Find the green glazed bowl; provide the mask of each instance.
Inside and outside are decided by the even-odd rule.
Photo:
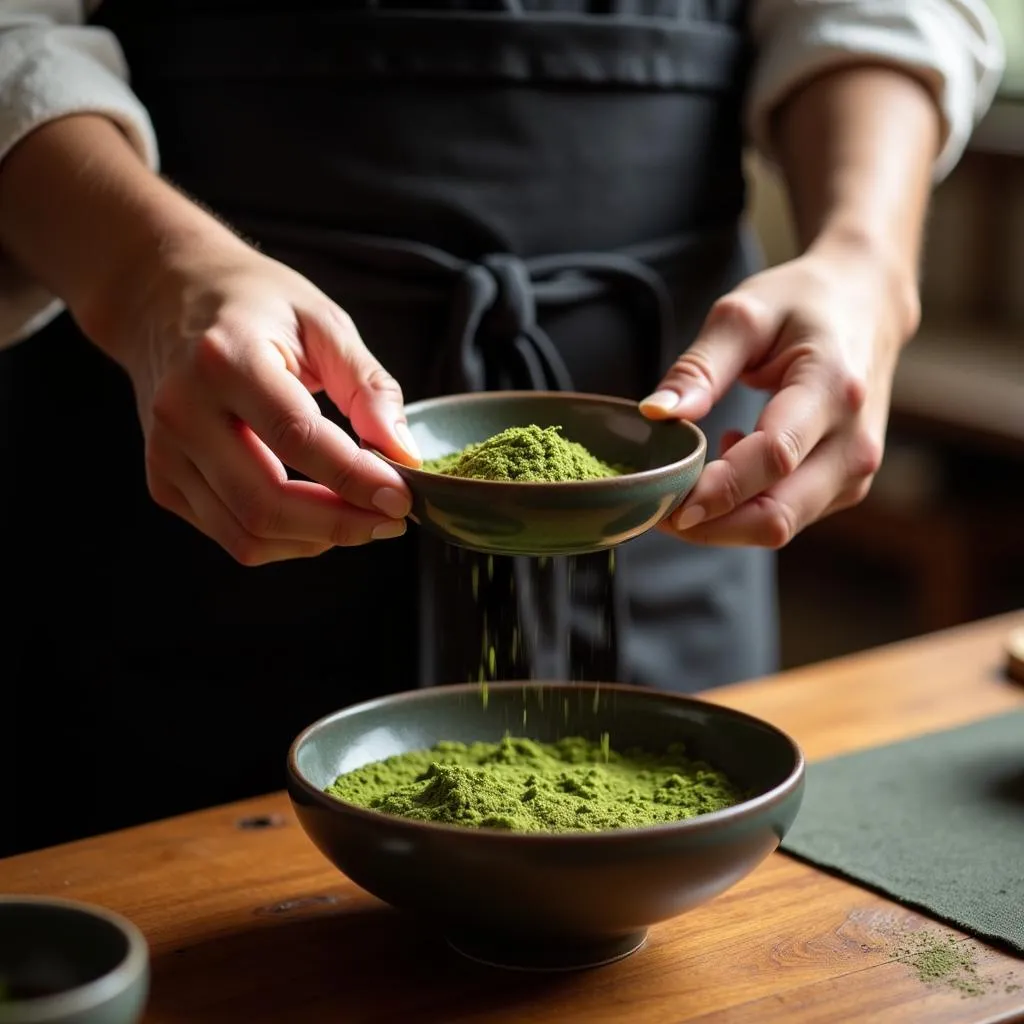
[[[33,896],[11,897],[0,897],[0,1024],[135,1024],[141,1019],[148,994],[149,976],[149,953],[144,937],[130,921],[105,909],[73,901]]]
[[[700,429],[688,422],[647,420],[634,402],[611,397],[559,392],[490,392],[455,395],[418,402],[405,407],[409,427],[426,461],[450,454],[514,426],[560,426],[566,438],[579,443],[608,464],[629,466],[634,472],[606,479],[564,483],[502,482],[461,479],[409,468],[385,458],[402,476],[413,495],[412,520],[451,544],[493,554],[541,556],[580,554],[611,548],[650,530],[680,505],[695,484],[705,463],[706,441]]]
[[[339,711],[311,725],[294,740],[287,763],[288,790],[300,824],[319,850],[351,880],[394,907],[420,915],[462,954],[496,966],[540,970],[570,970],[612,962],[639,949],[650,927],[711,900],[743,878],[777,848],[798,813],[804,786],[804,757],[793,740],[765,721],[694,698],[640,687],[585,683],[491,683],[486,707],[476,684],[445,686],[391,695]],[[508,730],[546,743],[571,734],[597,740],[607,731],[615,748],[661,751],[678,742],[731,777],[752,796],[733,807],[676,823],[594,833],[523,833],[413,821],[357,807],[323,793],[339,774],[396,754],[429,747],[441,740],[498,742]]]

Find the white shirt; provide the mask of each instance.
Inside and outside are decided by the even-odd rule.
[[[958,161],[976,124],[989,108],[1005,66],[1004,45],[995,19],[983,0],[750,0],[750,27],[757,56],[746,112],[746,129],[752,144],[771,161],[768,126],[771,112],[795,86],[826,69],[868,58],[911,70],[930,86],[943,120],[943,145],[935,165],[935,180],[941,180]],[[45,122],[73,113],[97,112],[114,119],[151,169],[159,166],[158,143],[148,114],[129,86],[126,61],[116,38],[108,30],[83,23],[100,0],[0,0],[0,162],[18,141]],[[0,347],[25,338],[56,316],[63,304],[0,255]]]

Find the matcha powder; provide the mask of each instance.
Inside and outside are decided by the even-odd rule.
[[[1020,990],[1021,986],[1014,972],[998,976],[982,973],[976,945],[951,934],[942,934],[933,930],[924,930],[900,935],[893,949],[896,958],[911,968],[921,982],[927,985],[944,987],[959,992],[962,997],[977,997],[1002,989],[1004,993],[1010,994]]]
[[[617,753],[606,744],[570,736],[550,745],[508,735],[499,743],[442,742],[429,749],[398,755],[339,776],[325,792],[344,801],[381,812],[424,821],[525,832],[601,831],[670,822],[725,808],[739,802],[744,796],[724,775],[702,762],[689,759],[681,746],[674,746],[661,756],[641,752]]]
[[[470,445],[461,451],[424,463],[424,470],[462,478],[510,482],[565,482],[590,480],[619,475],[619,471],[599,460],[580,444],[566,439],[558,426],[543,428],[532,425],[525,427],[512,427],[478,444]]]

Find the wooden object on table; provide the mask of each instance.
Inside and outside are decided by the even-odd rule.
[[[855,1021],[969,1024],[1020,1019],[1024,1014],[1024,963],[873,893],[778,853],[729,892],[703,907],[653,929],[647,949],[616,965],[582,974],[539,976],[495,972],[463,961],[447,950],[439,936],[385,907],[338,874],[308,842],[280,794],[0,861],[0,891],[55,894],[104,904],[130,916],[153,945],[154,983],[146,1024],[325,1024],[505,1022],[517,1024],[641,1021],[645,1024],[802,1024]],[[1024,707],[1024,691],[1006,675],[1006,636],[1024,618],[1008,616],[706,694],[710,699],[763,717],[790,732],[813,759],[884,744]],[[896,952],[898,933],[911,928],[953,936],[976,950],[983,994],[968,997],[947,984],[925,984]]]

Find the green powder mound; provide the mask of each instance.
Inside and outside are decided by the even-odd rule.
[[[542,428],[536,425],[512,427],[480,443],[470,445],[461,451],[423,463],[424,470],[462,478],[510,482],[565,482],[598,479],[619,475],[620,471],[596,458],[583,446],[562,436],[560,426]]]
[[[341,800],[392,815],[425,821],[526,832],[602,831],[671,822],[726,808],[744,799],[744,794],[721,773],[703,762],[688,758],[680,744],[659,755],[636,751],[620,754],[603,744],[572,736],[549,745],[508,735],[499,743],[440,742],[432,748],[398,755],[339,776],[325,792]]]

